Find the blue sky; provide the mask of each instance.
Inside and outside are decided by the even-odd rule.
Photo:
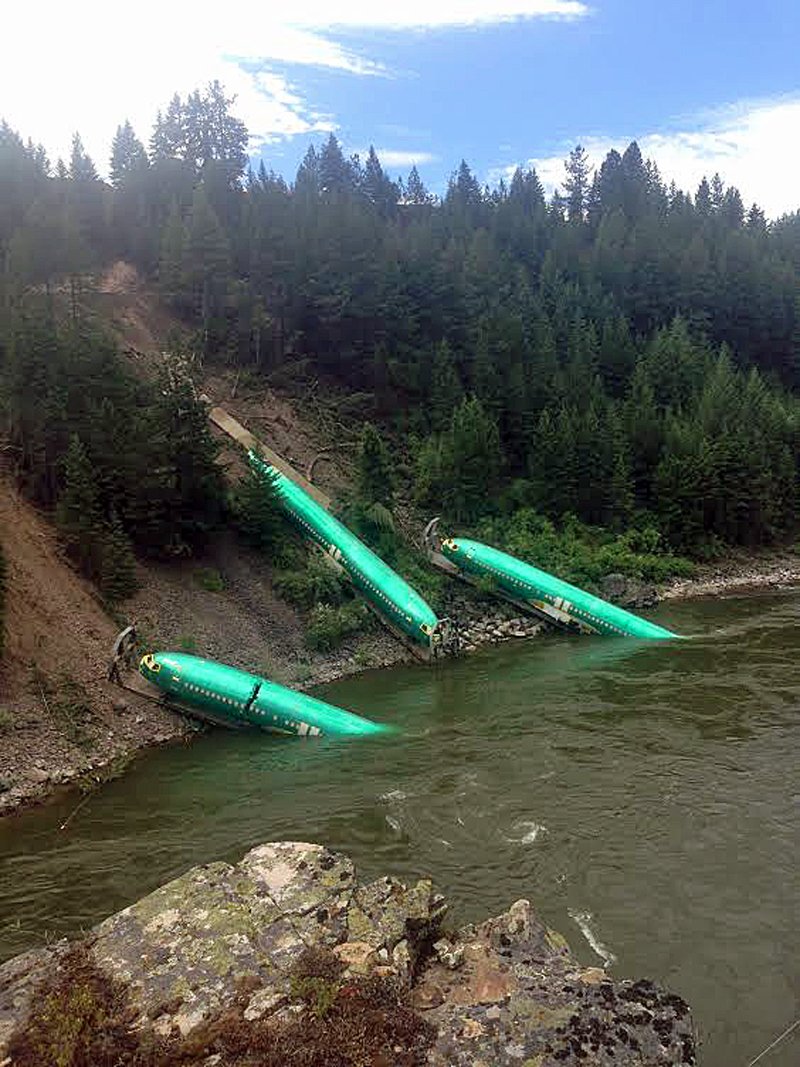
[[[184,93],[216,76],[237,96],[237,109],[252,131],[254,155],[290,178],[309,143],[334,132],[349,153],[375,144],[392,175],[405,174],[415,160],[426,183],[439,192],[463,156],[481,180],[495,181],[518,165],[534,162],[550,189],[563,178],[562,160],[572,145],[583,142],[596,164],[612,146],[623,148],[633,137],[681,187],[693,189],[703,173],[719,173],[773,216],[800,206],[800,63],[800,5],[786,0],[764,0],[758,5],[737,0],[638,0],[406,0],[399,12],[360,0],[295,0],[286,12],[270,12],[268,1],[232,0],[205,18],[195,3],[142,0],[123,37],[100,0],[76,0],[69,6],[49,2],[46,16],[39,7],[12,16],[10,61],[0,68],[0,115],[59,155],[77,128],[102,167],[116,124],[128,116],[146,140],[155,111],[176,90]],[[42,25],[53,27],[43,40]]]

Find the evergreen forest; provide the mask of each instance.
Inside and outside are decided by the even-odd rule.
[[[249,164],[247,131],[219,84],[167,102],[146,141],[125,121],[116,129],[106,182],[76,133],[69,160],[56,160],[5,124],[0,125],[0,362],[5,440],[19,478],[33,500],[53,510],[70,553],[113,599],[131,587],[131,552],[175,554],[201,546],[225,504],[203,412],[180,368],[151,386],[133,378],[109,343],[79,312],[81,291],[100,268],[120,258],[136,265],[191,332],[194,358],[229,365],[276,382],[318,381],[332,394],[349,398],[360,422],[372,425],[362,438],[362,509],[379,518],[392,508],[395,483],[422,508],[505,541],[516,531],[602,527],[652,548],[705,558],[734,546],[757,548],[795,536],[800,505],[800,212],[773,221],[715,174],[690,191],[679,189],[632,143],[593,172],[582,147],[570,152],[561,189],[548,197],[535,170],[519,170],[490,189],[461,161],[441,197],[428,191],[415,168],[401,178],[388,175],[376,153],[347,157],[334,135],[311,147],[292,178]],[[67,294],[70,313],[59,312],[55,293]],[[390,440],[393,466],[381,451]]]

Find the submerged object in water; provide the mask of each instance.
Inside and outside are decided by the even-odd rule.
[[[647,639],[670,639],[678,636],[670,631],[547,573],[506,553],[476,541],[460,538],[449,538],[442,541],[441,550],[443,556],[465,574],[492,580],[503,594],[517,602],[526,604],[546,618],[567,628],[586,633],[610,635],[624,635]]]
[[[316,543],[344,569],[356,587],[387,621],[434,655],[440,651],[447,633],[449,620],[439,619],[423,597],[348,529],[292,480],[250,451],[247,458],[253,470],[272,483],[287,514],[303,535]]]
[[[200,717],[228,726],[253,725],[272,732],[302,735],[368,735],[387,731],[388,727],[370,721],[352,713],[241,670],[188,654],[159,651],[142,656],[139,667],[140,675]]]

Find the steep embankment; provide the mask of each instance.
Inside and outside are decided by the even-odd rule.
[[[63,561],[52,526],[16,493],[7,480],[0,481],[0,527],[8,569],[6,628],[6,650],[0,675],[0,813],[44,794],[55,786],[83,777],[87,783],[107,772],[100,770],[145,746],[183,736],[186,728],[182,720],[156,705],[109,686],[105,679],[108,657],[116,628],[97,600],[91,587]]]
[[[189,650],[265,674],[288,685],[307,686],[357,670],[398,661],[406,654],[397,642],[377,627],[347,641],[333,654],[311,653],[306,646],[304,616],[274,593],[270,562],[246,548],[232,535],[223,531],[203,559],[181,559],[168,564],[138,564],[139,591],[121,605],[114,620],[104,609],[91,585],[80,578],[63,558],[52,524],[19,496],[9,478],[0,479],[0,533],[8,566],[6,650],[0,675],[0,814],[42,797],[57,787],[83,778],[88,785],[141,748],[186,735],[188,727],[181,717],[110,684],[105,677],[113,638],[123,624],[135,622],[146,642],[165,648]],[[132,364],[145,376],[155,374],[169,340],[180,328],[129,266],[117,263],[85,297],[92,311],[112,329]],[[292,404],[258,382],[246,382],[233,371],[205,375],[198,369],[197,386],[227,407],[303,471],[328,442],[308,428]],[[349,480],[340,467],[327,463],[324,472],[327,490],[334,492]],[[220,460],[235,478],[239,458],[222,438]]]

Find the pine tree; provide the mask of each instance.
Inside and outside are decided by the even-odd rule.
[[[457,170],[450,178],[443,205],[449,213],[456,233],[476,228],[483,219],[483,194],[480,184],[463,158]]]
[[[235,524],[242,537],[255,548],[266,554],[272,554],[287,533],[284,513],[275,484],[274,478],[268,479],[248,466],[247,472],[232,493],[231,504]]]
[[[153,162],[157,162],[169,159],[186,159],[186,124],[185,111],[180,96],[176,93],[172,98],[165,114],[158,112],[152,136],[150,142],[150,155]]]
[[[502,380],[491,349],[491,331],[488,316],[484,315],[478,322],[474,353],[470,371],[471,391],[481,402],[487,412],[495,418],[499,415],[502,404]]]
[[[695,199],[695,206],[698,213],[702,218],[708,217],[712,213],[713,204],[711,190],[707,178],[703,177],[698,188]]]
[[[384,172],[377,155],[374,146],[370,145],[369,152],[361,184],[364,193],[368,199],[376,208],[383,217],[390,217],[395,211],[399,196],[399,191],[397,187]]]
[[[64,463],[64,487],[58,501],[56,516],[56,522],[66,550],[85,576],[94,579],[100,576],[102,563],[104,523],[97,490],[95,471],[81,439],[75,434],[71,439]]]
[[[443,429],[450,422],[453,412],[463,397],[463,388],[455,364],[453,353],[447,341],[442,341],[435,347],[432,363],[428,409],[431,425],[436,430]]]
[[[422,442],[416,451],[414,474],[414,497],[420,506],[442,508],[442,493],[450,470],[446,466],[445,450],[441,434],[433,434]]]
[[[394,502],[395,475],[389,452],[381,436],[371,423],[366,423],[363,427],[359,443],[358,462],[358,500],[368,508],[376,504],[380,505],[390,512]]]
[[[621,167],[623,186],[623,207],[628,220],[635,222],[642,218],[646,209],[650,179],[647,171],[637,142],[632,141],[622,156]]]
[[[309,199],[316,199],[320,191],[320,167],[318,154],[312,144],[307,151],[297,171],[294,190],[297,196]]]
[[[327,198],[334,198],[351,194],[354,190],[354,176],[352,164],[345,159],[340,145],[335,135],[331,133],[321,149],[318,160],[319,189],[322,195]]]
[[[248,136],[245,124],[230,112],[236,98],[226,97],[220,82],[214,79],[207,87],[202,99],[202,115],[205,128],[204,147],[204,155],[200,165],[206,167],[213,162],[219,164],[223,168],[229,187],[234,188],[238,185],[247,164],[247,146]]]
[[[590,190],[588,206],[589,220],[596,226],[604,213],[618,210],[625,211],[625,191],[622,158],[618,152],[612,149],[607,155],[602,163]]]
[[[744,205],[739,190],[735,187],[731,186],[725,192],[719,211],[720,216],[727,226],[733,229],[741,229],[744,223]]]
[[[182,301],[186,290],[186,281],[184,273],[184,265],[187,253],[187,234],[177,202],[173,202],[167,222],[162,234],[158,273],[159,288],[167,300],[176,304]]]
[[[571,152],[565,164],[567,178],[564,183],[568,220],[573,223],[583,222],[590,188],[590,180],[591,166],[587,155],[582,145],[578,144]]]
[[[529,470],[537,506],[546,514],[552,517],[559,517],[576,509],[578,486],[578,461],[576,445],[577,440],[574,410],[562,402],[557,407],[545,409],[541,414],[537,424],[533,447],[528,456]]]
[[[632,475],[635,498],[640,505],[649,505],[651,498],[653,474],[661,457],[663,442],[663,416],[659,411],[653,389],[650,383],[644,361],[640,360],[635,368],[626,405],[625,420],[632,464]]]
[[[157,114],[149,144],[149,157],[152,163],[157,163],[169,157],[169,150],[168,139],[166,135],[164,116],[159,108]]]
[[[98,577],[98,583],[100,590],[107,601],[113,604],[132,595],[138,587],[135,568],[135,562],[130,541],[115,514],[106,526],[102,540],[100,569]]]
[[[707,529],[705,512],[713,492],[711,474],[711,453],[704,437],[684,421],[675,420],[668,426],[665,452],[654,472],[654,496],[664,534],[671,547],[680,551],[698,552],[709,539],[711,531]]]
[[[416,165],[413,165],[410,171],[404,187],[403,203],[420,206],[433,204],[435,198],[427,189],[421,179],[418,171]]]
[[[98,180],[97,171],[93,162],[84,148],[80,135],[76,132],[73,136],[69,169],[69,177],[73,182],[82,183],[94,182]]]
[[[223,501],[222,475],[216,461],[218,446],[210,434],[206,410],[195,394],[184,365],[174,359],[165,368],[146,403],[138,408],[129,433],[138,443],[135,492],[124,497],[119,506],[120,516],[137,549],[149,556],[187,555],[204,546],[219,523]]]
[[[719,173],[715,173],[710,184],[710,196],[712,212],[716,213],[720,213],[724,200],[725,188]]]
[[[24,284],[44,284],[49,289],[50,282],[68,275],[74,275],[88,269],[91,263],[91,253],[88,243],[79,229],[74,214],[65,203],[55,198],[41,198],[34,203],[25,215],[9,243],[8,250],[7,269]]]
[[[110,163],[110,176],[112,184],[117,188],[121,188],[128,179],[141,173],[148,165],[148,159],[143,145],[136,136],[130,122],[126,120],[123,125],[118,126],[112,145],[112,151]]]
[[[464,400],[453,413],[450,428],[443,441],[443,450],[445,461],[445,484],[441,486],[442,502],[447,512],[458,521],[473,521],[489,509],[493,495],[493,487],[497,484],[502,464],[502,454],[497,426],[486,413],[477,398],[469,398]]]
[[[217,216],[208,199],[203,186],[199,185],[195,192],[187,225],[184,264],[184,277],[193,294],[194,304],[207,338],[213,315],[219,311],[227,289],[230,266],[230,249],[228,241]]]
[[[623,396],[627,388],[636,360],[637,352],[626,317],[620,316],[603,322],[599,351],[599,370],[603,380],[611,396],[619,398]]]
[[[764,236],[767,231],[767,223],[764,211],[754,202],[748,211],[746,224],[748,232],[757,236]]]

